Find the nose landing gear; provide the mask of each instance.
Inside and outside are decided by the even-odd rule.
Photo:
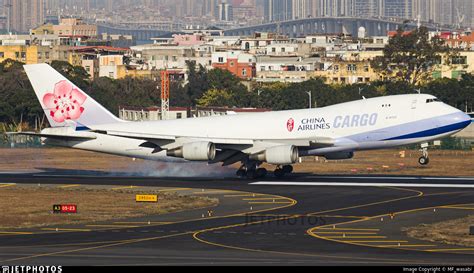
[[[426,145],[422,145],[422,148],[419,150],[422,152],[422,156],[418,159],[419,164],[424,166],[429,164],[430,160],[429,161],[428,146]]]

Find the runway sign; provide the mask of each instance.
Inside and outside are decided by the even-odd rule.
[[[136,195],[136,202],[158,202],[158,196],[156,195]]]
[[[54,205],[53,207],[53,211],[54,213],[69,214],[73,214],[77,213],[77,205],[71,204],[68,204],[64,205]]]

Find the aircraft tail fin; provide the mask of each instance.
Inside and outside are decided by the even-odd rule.
[[[122,121],[115,116],[67,79],[48,64],[37,64],[33,65],[25,65],[24,68],[49,122],[52,127],[74,127],[78,130],[86,130],[97,125],[121,122]]]

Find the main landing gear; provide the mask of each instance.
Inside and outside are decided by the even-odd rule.
[[[268,170],[264,168],[260,168],[261,162],[257,162],[251,161],[253,162],[247,162],[243,164],[242,165],[236,173],[237,176],[242,178],[253,179],[265,178],[268,174]],[[275,177],[280,178],[284,177],[285,175],[290,174],[293,172],[293,167],[290,165],[287,165],[283,166],[279,166],[275,169],[274,173]]]
[[[264,178],[267,176],[268,172],[265,168],[258,168],[261,164],[261,162],[254,161],[250,161],[243,164],[239,169],[236,174],[238,177],[252,179]]]
[[[422,156],[418,159],[419,164],[424,166],[429,164],[430,160],[429,159],[428,148],[428,144],[422,144],[420,151],[422,152]]]
[[[290,165],[286,165],[282,167],[278,166],[276,170],[275,168],[274,174],[277,178],[281,178],[285,176],[287,174],[291,174],[293,171],[293,167]]]

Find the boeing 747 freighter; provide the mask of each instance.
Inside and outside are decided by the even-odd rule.
[[[314,109],[283,111],[173,120],[134,122],[126,122],[119,119],[47,64],[25,65],[26,72],[51,126],[40,133],[22,133],[41,137],[46,144],[150,160],[167,161],[201,161],[210,164],[220,163],[225,166],[241,162],[237,175],[250,178],[259,178],[267,175],[267,170],[261,167],[264,162],[276,167],[274,173],[278,178],[293,171],[292,165],[298,162],[300,157],[311,156],[322,156],[329,160],[351,159],[356,151],[389,148],[410,144],[425,143],[452,135],[471,124],[471,118],[463,112],[444,103],[433,96],[424,94],[414,94],[380,97],[350,102]],[[419,160],[419,164],[428,164],[429,158],[425,151]]]

